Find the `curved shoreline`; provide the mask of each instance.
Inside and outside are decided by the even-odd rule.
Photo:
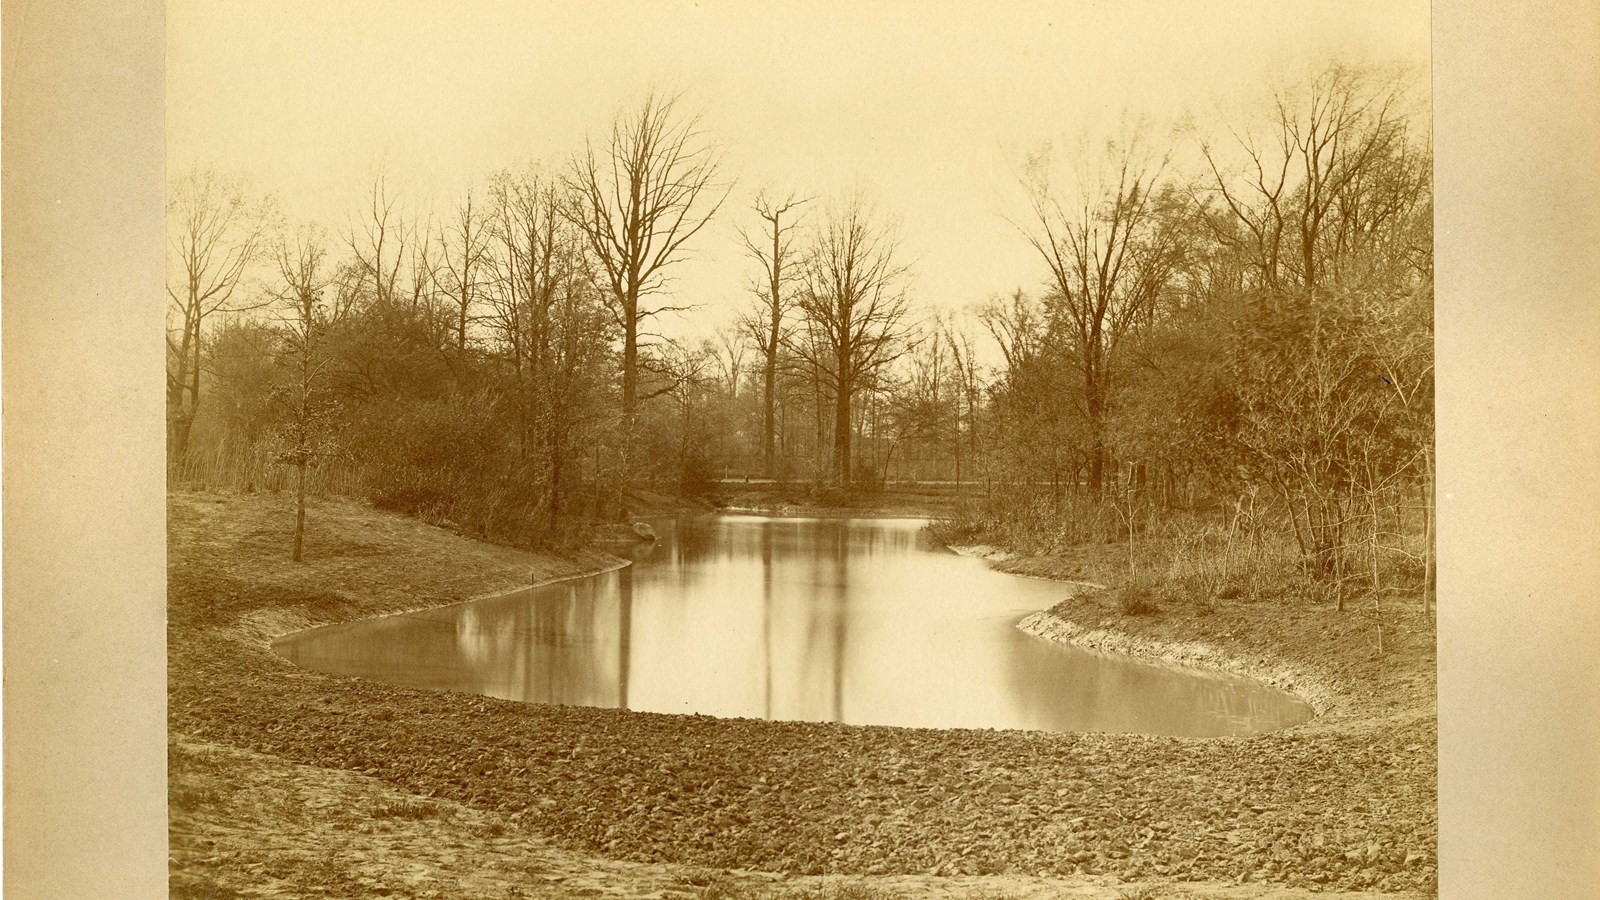
[[[1328,704],[1326,690],[1316,692],[1316,701],[1293,689],[1310,681],[1289,670],[1265,670],[1207,645],[1154,642],[1112,630],[1084,628],[1042,609],[1023,617],[1014,627],[1034,637],[1141,661],[1173,664],[1176,668],[1241,676],[1287,693],[1311,707],[1314,716],[1323,714]],[[277,648],[281,641],[315,632],[416,613],[444,610],[559,584],[597,577],[636,564],[632,558],[613,557],[610,561],[587,570],[559,575],[520,585],[487,589],[467,598],[432,604],[412,605],[316,624],[277,622],[263,623],[260,645],[286,660]],[[1087,581],[1072,581],[995,570],[997,574],[1102,590],[1105,586]],[[986,547],[944,547],[963,556],[1000,560],[1014,558],[1007,554],[986,553]],[[1271,730],[1240,735],[1182,736],[1188,740],[1215,740],[1253,736],[1298,727],[1300,723]],[[966,730],[1031,731],[1036,729],[1013,727],[958,726],[940,730]],[[854,723],[851,727],[920,729],[931,727],[865,723]],[[704,714],[662,712],[656,714],[689,719],[705,718]],[[924,517],[872,516],[871,520],[920,520]],[[808,515],[772,516],[810,522],[821,519]],[[747,513],[719,510],[716,514],[743,515]],[[1143,736],[1145,732],[1103,732]],[[642,711],[622,708],[620,713],[631,714]],[[1045,730],[1051,733],[1084,733],[1080,732]],[[1175,736],[1157,732],[1147,736]],[[751,721],[775,721],[756,718]]]
[[[328,510],[321,554],[312,565],[290,568],[281,559],[270,500],[182,499],[171,554],[169,715],[174,739],[253,753],[229,765],[264,766],[275,760],[374,778],[420,803],[453,802],[578,853],[648,865],[669,864],[869,877],[955,875],[1170,881],[1215,887],[1245,881],[1323,890],[1431,891],[1436,828],[1431,797],[1431,723],[1410,720],[1390,729],[1363,728],[1369,708],[1313,731],[1303,726],[1241,738],[1163,738],[1140,735],[935,730],[718,719],[517,703],[463,694],[404,688],[305,671],[269,650],[272,637],[303,628],[453,604],[524,588],[530,566],[551,581],[591,575],[626,564],[601,555],[533,559],[352,505]],[[202,846],[185,847],[188,865],[213,858]],[[1138,655],[1153,656],[1160,628]],[[1092,614],[1073,627],[1094,632]]]
[[[1151,640],[1121,630],[1086,627],[1060,617],[1047,609],[1025,615],[1014,627],[1037,638],[1087,649],[1242,676],[1282,690],[1306,702],[1319,718],[1332,707],[1340,695],[1336,689],[1285,663],[1270,664],[1249,660],[1205,643]],[[282,621],[265,622],[259,645],[275,653],[276,642],[296,635],[378,619],[455,607],[561,583],[595,577],[633,565],[635,560],[613,556],[610,561],[586,570],[554,576],[525,584],[485,590],[464,599],[405,606],[329,622],[289,624]],[[947,547],[960,555],[995,561],[1016,558],[990,547]],[[1101,590],[1105,586],[1092,582],[1049,578],[1044,576],[999,572],[1009,575]],[[895,726],[861,725],[866,728]],[[1214,737],[1189,740],[1221,740]],[[695,718],[687,714],[664,714]]]
[[[1330,685],[1287,664],[1274,665],[1243,659],[1214,646],[1199,642],[1175,642],[1150,639],[1117,630],[1085,627],[1055,615],[1050,610],[1041,610],[1025,617],[1015,626],[1020,630],[1043,639],[1090,649],[1118,653],[1243,676],[1290,693],[1307,703],[1319,717],[1333,707],[1339,698],[1339,692]]]
[[[1394,719],[1395,709],[1419,709],[1416,681],[1380,677],[1381,685],[1364,684],[1375,675],[1386,676],[1384,663],[1375,654],[1353,653],[1347,639],[1364,626],[1359,612],[1341,613],[1308,641],[1305,628],[1292,627],[1329,613],[1319,608],[1286,606],[1266,601],[1233,605],[1232,612],[1251,614],[1232,617],[1225,622],[1185,615],[1181,604],[1156,616],[1127,616],[1115,610],[1116,589],[1080,578],[1052,574],[1060,567],[1054,558],[1025,556],[987,545],[946,545],[951,552],[987,561],[994,570],[1019,577],[1044,580],[1074,588],[1057,606],[1029,613],[1016,624],[1020,630],[1044,640],[1246,677],[1292,694],[1313,708],[1316,717],[1286,730],[1321,726],[1359,728]],[[1432,716],[1433,664],[1425,666],[1428,715]],[[1408,625],[1415,622],[1409,611],[1392,607],[1388,613]],[[1431,657],[1432,626],[1429,618],[1425,630]],[[1263,622],[1286,627],[1262,628]]]
[[[552,585],[594,577],[631,566],[635,560],[613,556],[611,561],[590,569],[534,580],[519,586],[489,589],[465,598],[445,602],[403,607],[327,622],[291,627],[286,630],[268,633],[262,638],[264,646],[276,654],[275,645],[281,640],[302,634],[395,616],[445,609],[547,587]],[[279,623],[266,624],[268,628],[283,626]]]
[[[1113,653],[1246,677],[1286,692],[1305,702],[1319,718],[1338,703],[1341,693],[1337,687],[1282,660],[1248,658],[1201,641],[1170,641],[1147,638],[1120,629],[1086,627],[1046,609],[1025,616],[1015,625],[1019,630],[1041,639],[1098,651]],[[1106,591],[1106,585],[1095,582],[1008,571],[996,568],[1000,564],[1025,558],[994,546],[981,545],[943,545],[948,550],[962,556],[984,560],[1002,574],[1039,580],[1096,591]]]

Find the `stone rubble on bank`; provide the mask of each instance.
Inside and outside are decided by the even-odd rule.
[[[1333,704],[1336,691],[1316,678],[1292,667],[1267,664],[1245,660],[1204,643],[1151,640],[1116,630],[1087,629],[1046,610],[1025,617],[1016,625],[1020,630],[1044,639],[1101,651],[1154,659],[1194,667],[1228,672],[1248,677],[1290,692],[1304,700],[1319,714],[1326,712]]]

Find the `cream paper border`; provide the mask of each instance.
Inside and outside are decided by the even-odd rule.
[[[163,9],[159,0],[99,4],[83,0],[5,0],[0,28],[3,35],[0,240],[3,469],[4,791],[4,889],[10,898],[137,898],[165,896],[165,574],[163,390]]]
[[[1441,897],[1600,897],[1600,544],[1595,527],[1600,482],[1600,7],[1588,0],[1537,4],[1435,4],[1440,529]],[[4,4],[3,238],[3,497],[5,886],[16,899],[165,896],[164,499],[161,423],[163,5],[152,0],[108,4],[74,0],[7,0]]]
[[[1436,313],[1439,511],[1440,893],[1443,898],[1600,898],[1600,576],[1600,180],[1600,3],[1572,2],[1434,5],[1436,163]]]

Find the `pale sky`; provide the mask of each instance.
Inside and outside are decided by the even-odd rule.
[[[677,93],[722,147],[734,189],[720,216],[688,246],[695,258],[677,271],[672,302],[705,305],[665,331],[702,334],[748,300],[747,280],[760,270],[738,248],[734,225],[760,226],[748,206],[760,188],[826,197],[859,190],[899,224],[902,253],[914,272],[913,297],[925,309],[957,309],[991,295],[1039,285],[1045,272],[1006,217],[1017,201],[1012,159],[1050,139],[1060,145],[1114,129],[1124,113],[1166,121],[1264,92],[1276,74],[1299,74],[1337,55],[1426,65],[1429,17],[1426,0],[1309,2],[805,3],[684,2],[168,2],[168,166],[175,173],[196,162],[238,172],[278,199],[291,221],[314,220],[341,234],[371,173],[381,164],[408,207],[446,213],[468,183],[529,160],[559,165],[591,135],[603,138],[616,111],[654,90]]]

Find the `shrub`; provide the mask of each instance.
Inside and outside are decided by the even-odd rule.
[[[374,507],[426,519],[447,516],[453,499],[441,490],[421,485],[390,482],[382,485],[372,493],[370,499]]]
[[[953,519],[934,519],[924,529],[934,541],[945,546],[955,546],[981,542],[986,530],[982,526],[969,520]]]
[[[1158,588],[1151,580],[1144,578],[1136,578],[1121,589],[1118,598],[1118,607],[1123,615],[1132,616],[1154,615],[1160,611],[1156,599]]]

